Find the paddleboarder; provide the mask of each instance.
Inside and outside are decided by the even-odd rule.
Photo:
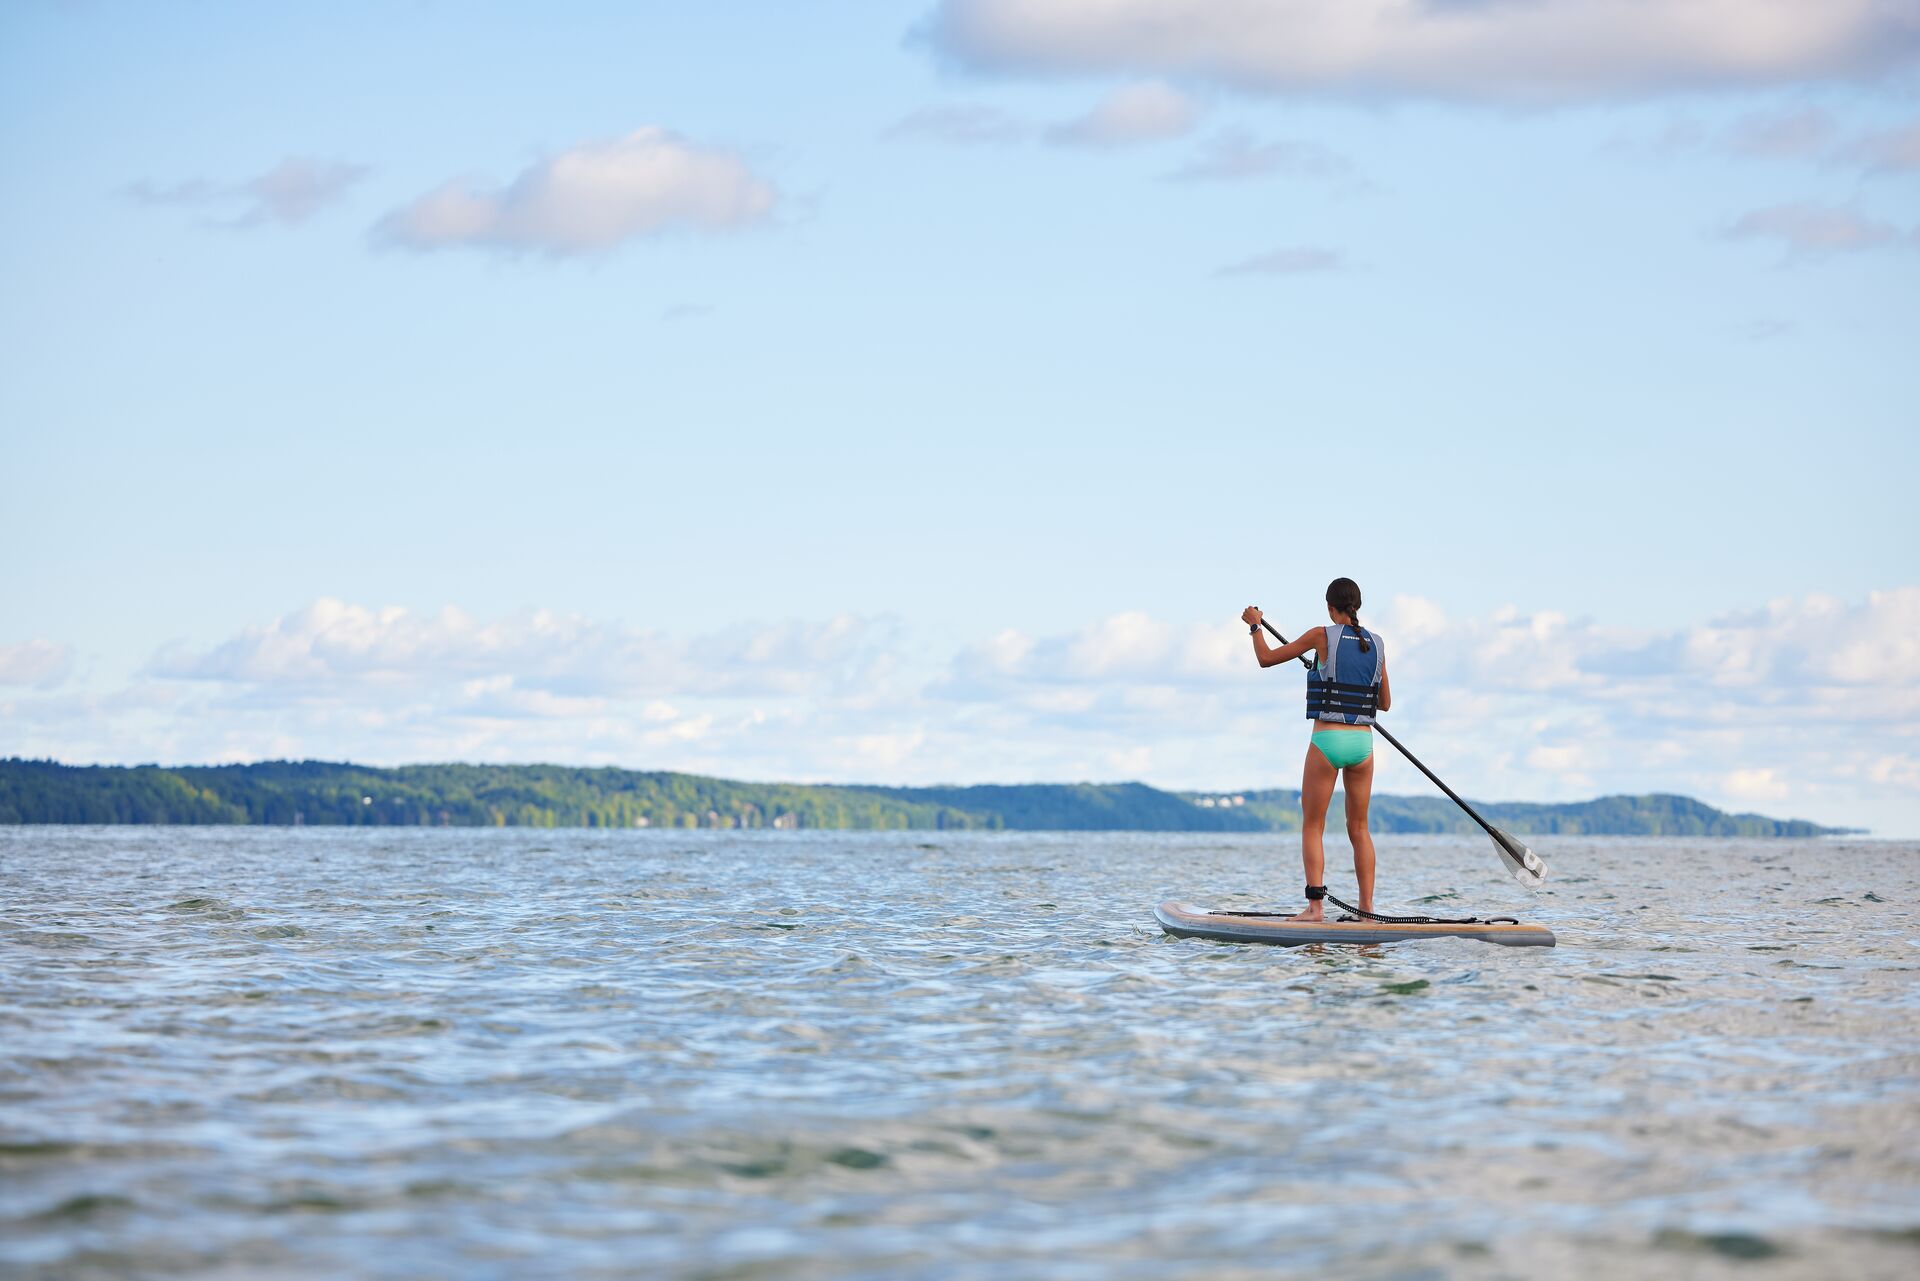
[[[1336,782],[1344,781],[1346,827],[1353,849],[1361,912],[1372,913],[1376,857],[1367,824],[1374,765],[1372,728],[1375,714],[1392,706],[1381,637],[1358,623],[1362,595],[1353,579],[1341,577],[1329,584],[1325,596],[1329,624],[1305,629],[1294,641],[1271,646],[1264,635],[1262,610],[1249,605],[1241,619],[1249,626],[1258,663],[1266,669],[1314,654],[1308,673],[1306,715],[1315,725],[1304,763],[1301,797],[1303,815],[1302,848],[1308,906],[1291,920],[1324,921],[1324,824]]]

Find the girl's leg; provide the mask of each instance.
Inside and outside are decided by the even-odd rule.
[[[1324,827],[1337,772],[1318,748],[1308,745],[1303,772],[1302,795],[1302,846],[1304,870],[1307,885],[1324,885]],[[1319,921],[1324,919],[1324,902],[1316,900],[1308,903],[1306,910],[1296,915],[1295,920]]]
[[[1365,911],[1374,911],[1375,852],[1368,827],[1368,814],[1375,756],[1370,756],[1363,762],[1344,770],[1344,791],[1347,831],[1354,854],[1354,866],[1360,895],[1359,906]]]

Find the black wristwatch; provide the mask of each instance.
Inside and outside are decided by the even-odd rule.
[[[1250,635],[1258,635],[1260,631],[1260,624],[1254,624],[1250,626]]]

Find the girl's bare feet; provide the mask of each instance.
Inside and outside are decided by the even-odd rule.
[[[1287,919],[1298,922],[1305,922],[1320,923],[1324,922],[1324,906],[1322,902],[1314,901],[1305,910]]]

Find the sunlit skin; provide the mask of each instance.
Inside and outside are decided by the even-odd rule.
[[[1343,772],[1347,831],[1354,853],[1354,866],[1362,911],[1373,911],[1375,853],[1367,823],[1375,756],[1344,770],[1336,770],[1318,749],[1309,744],[1304,762],[1302,788],[1302,852],[1306,884],[1324,884],[1324,824],[1335,786]],[[1251,605],[1242,613],[1242,621],[1252,629],[1252,639],[1259,666],[1266,668],[1291,662],[1312,650],[1317,661],[1322,660],[1326,633],[1320,625],[1304,629],[1296,639],[1278,647],[1271,645],[1260,626],[1263,612]],[[1371,734],[1371,727],[1333,721],[1316,721],[1313,730]],[[1290,919],[1301,921],[1324,921],[1324,901],[1310,901],[1306,909]],[[1383,666],[1378,701],[1379,711],[1391,708],[1390,684]],[[1353,616],[1329,606],[1327,612],[1331,622],[1354,626]]]

